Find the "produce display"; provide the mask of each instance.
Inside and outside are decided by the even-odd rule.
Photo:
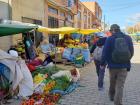
[[[88,49],[88,44],[86,43],[78,43],[76,44],[70,44],[69,43],[68,48],[79,48],[84,49]]]
[[[63,69],[56,67],[50,67],[46,68],[42,67],[38,67],[37,69],[36,67],[36,70],[32,72],[33,79],[34,83],[34,93],[33,95],[28,98],[30,99],[24,100],[21,102],[21,105],[55,105],[55,103],[57,103],[61,97],[61,94],[56,93],[52,93],[53,90],[57,90],[64,91],[70,86],[70,80],[66,77],[68,76],[64,76],[60,77],[54,79],[50,78],[52,74],[54,74]]]

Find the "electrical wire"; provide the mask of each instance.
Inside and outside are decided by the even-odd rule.
[[[121,8],[110,9],[110,11],[117,11],[121,10],[122,12],[122,10],[131,8],[135,7],[140,6],[140,4],[135,5],[137,4],[133,5],[129,6],[131,5],[128,6],[120,7]]]

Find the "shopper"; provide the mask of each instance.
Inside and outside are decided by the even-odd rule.
[[[102,53],[103,51],[104,44],[106,40],[106,37],[102,37],[104,38],[99,38],[99,39],[96,44],[96,47],[93,53],[94,62],[96,67],[96,70],[98,78],[98,87],[99,91],[104,89],[103,84],[104,84],[104,80],[105,66],[102,68],[100,68],[101,64]]]
[[[102,56],[101,68],[104,68],[105,64],[107,63],[109,69],[110,77],[110,81],[109,96],[111,101],[114,101],[114,104],[117,105],[122,105],[123,90],[125,81],[127,76],[127,71],[130,71],[131,65],[130,61],[133,55],[134,51],[133,45],[131,37],[128,36],[121,32],[120,27],[116,24],[112,24],[110,28],[110,32],[112,33],[112,36],[108,37],[108,38],[105,43]]]

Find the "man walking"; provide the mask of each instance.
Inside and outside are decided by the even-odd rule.
[[[133,55],[134,51],[133,45],[131,37],[128,36],[121,32],[120,27],[116,24],[112,24],[110,28],[110,32],[112,33],[112,36],[111,36],[107,39],[105,44],[104,47],[102,55],[101,68],[102,68],[107,64],[109,69],[110,77],[110,81],[109,96],[111,101],[114,101],[114,104],[117,105],[122,105],[123,90],[125,81],[127,76],[127,72],[130,71],[131,65],[130,61]]]

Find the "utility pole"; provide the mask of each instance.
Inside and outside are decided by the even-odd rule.
[[[105,31],[105,21],[106,23],[105,18],[105,14],[104,16],[104,25],[103,29],[104,27],[104,33]]]

